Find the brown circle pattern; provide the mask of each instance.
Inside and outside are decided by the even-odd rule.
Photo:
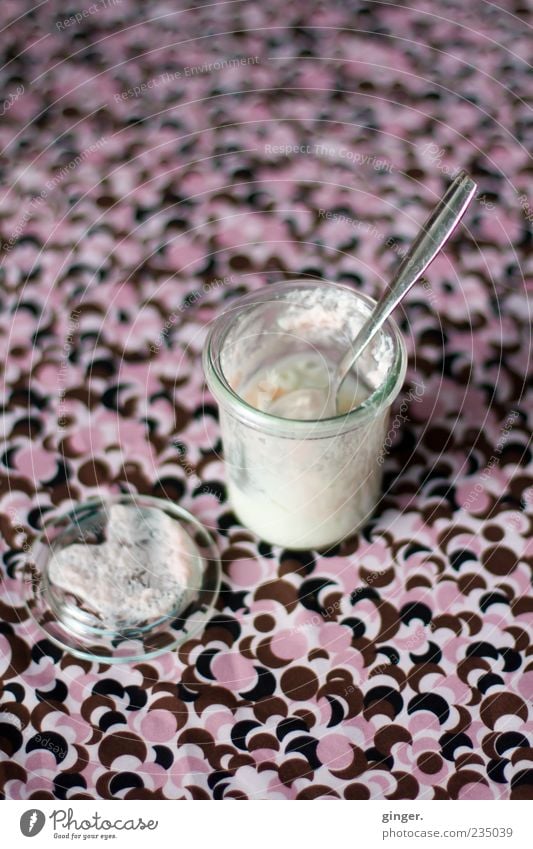
[[[529,799],[533,798],[531,596],[533,481],[531,454],[530,295],[526,283],[531,250],[531,121],[527,106],[526,60],[532,52],[522,3],[503,10],[483,3],[423,2],[414,10],[392,4],[320,2],[223,3],[170,13],[168,3],[112,4],[66,27],[49,3],[21,15],[19,4],[7,0],[1,136],[0,279],[4,440],[0,470],[2,581],[0,600],[0,794],[6,799]],[[383,494],[378,510],[363,532],[328,552],[290,552],[275,548],[240,526],[227,501],[216,406],[206,392],[199,361],[207,326],[225,305],[244,292],[291,276],[335,280],[374,295],[381,291],[427,210],[459,167],[466,167],[480,184],[477,201],[453,241],[398,311],[410,357],[406,383],[393,411],[392,448],[385,458]],[[77,660],[53,647],[25,616],[17,568],[46,515],[98,492],[151,494],[181,503],[211,529],[222,551],[224,578],[218,608],[203,634],[155,660],[117,668]]]

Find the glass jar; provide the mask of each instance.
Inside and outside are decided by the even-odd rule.
[[[268,542],[294,549],[327,548],[353,533],[369,519],[380,497],[383,450],[391,405],[403,383],[406,367],[405,346],[395,323],[390,319],[358,360],[357,371],[366,387],[364,400],[345,414],[313,420],[282,418],[251,405],[240,394],[253,377],[286,357],[312,351],[330,364],[337,364],[376,303],[371,298],[344,286],[330,283],[301,280],[270,285],[236,300],[212,325],[204,348],[203,363],[208,387],[218,403],[229,497],[233,508],[242,523]]]

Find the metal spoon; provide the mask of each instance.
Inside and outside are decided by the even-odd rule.
[[[389,287],[363,325],[351,346],[335,368],[327,391],[311,388],[298,389],[281,397],[269,408],[269,412],[282,417],[314,419],[338,415],[339,389],[362,353],[406,294],[420,277],[451,236],[475,194],[477,186],[465,171],[461,171],[425,222],[407,254],[402,261]]]

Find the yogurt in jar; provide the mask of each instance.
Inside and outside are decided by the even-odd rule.
[[[338,416],[326,412],[331,374],[374,305],[371,299],[336,284],[301,281],[273,286],[239,300],[231,310],[221,316],[210,333],[204,353],[204,367],[209,387],[218,401],[229,499],[240,521],[266,541],[293,549],[326,548],[354,533],[371,515],[380,497],[382,467],[380,459],[388,425],[390,405],[405,375],[405,352],[396,327],[391,321],[357,361],[362,380],[349,376],[341,388]]]

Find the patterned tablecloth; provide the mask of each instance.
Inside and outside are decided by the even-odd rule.
[[[527,107],[525,3],[419,2],[417,12],[395,4],[366,2],[228,2],[180,12],[173,3],[101,0],[62,17],[48,4],[3,0],[2,198],[0,202],[2,383],[5,436],[1,469],[2,587],[0,605],[0,788],[8,799],[312,799],[521,799],[533,797],[531,614],[530,576],[533,500],[527,377],[531,342],[526,274],[531,244],[531,115]],[[365,531],[325,555],[272,548],[239,524],[227,500],[216,406],[205,390],[199,358],[208,325],[224,306],[244,291],[301,276],[339,281],[374,295],[380,292],[423,218],[460,166],[479,180],[479,197],[456,237],[398,313],[410,355],[406,383],[394,407],[381,503]],[[223,556],[223,587],[216,612],[202,636],[153,661],[117,667],[80,662],[49,643],[25,615],[17,569],[44,516],[96,494],[133,491],[177,501],[212,529]]]

